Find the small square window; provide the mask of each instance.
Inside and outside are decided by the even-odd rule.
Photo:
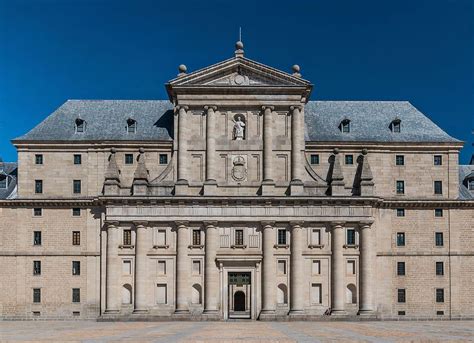
[[[39,288],[34,288],[33,291],[33,303],[40,303],[41,301],[41,289]]]
[[[127,229],[123,230],[123,245],[128,246],[132,245],[132,243],[131,230]]]
[[[397,235],[397,246],[405,246],[405,233],[403,232],[398,232]]]
[[[442,181],[434,181],[434,194],[437,195],[441,195],[443,194],[442,185]]]
[[[444,262],[436,262],[436,275],[439,276],[443,276],[444,274]]]
[[[41,261],[33,261],[33,275],[41,275]]]
[[[72,291],[72,302],[75,303],[80,303],[80,289],[78,288],[73,288]]]
[[[42,209],[40,208],[34,208],[33,211],[33,215],[36,216],[42,216]]]
[[[312,165],[318,165],[320,163],[319,160],[319,155],[317,154],[311,154],[310,157],[310,161]]]
[[[80,216],[81,214],[81,209],[79,208],[73,208],[72,211],[72,215],[75,216]]]
[[[434,164],[435,166],[439,166],[442,165],[442,155],[434,155]]]
[[[36,154],[35,157],[35,164],[38,165],[42,165],[43,163],[43,155],[41,154]]]
[[[401,316],[407,315],[406,314],[406,312],[404,311],[398,311],[398,315]]]
[[[286,229],[278,229],[278,245],[286,245],[287,243],[286,235],[287,237]]]
[[[81,165],[82,163],[82,156],[79,154],[75,154],[74,157],[74,164],[77,165]]]
[[[35,193],[38,194],[42,194],[43,192],[43,181],[41,180],[35,180]]]
[[[159,157],[159,164],[164,165],[168,164],[168,155],[166,154],[160,154]]]
[[[398,208],[396,211],[397,217],[405,217],[405,209],[401,208]]]
[[[345,155],[345,164],[348,165],[353,165],[353,155]]]
[[[42,232],[40,231],[34,231],[34,235],[33,244],[37,246],[43,245],[42,244]]]
[[[397,292],[397,299],[398,303],[405,303],[406,301],[406,290],[404,289],[398,289]]]
[[[73,231],[72,234],[72,245],[80,245],[80,231]]]
[[[444,301],[444,289],[440,288],[437,288],[436,291],[436,302],[439,303],[443,303]]]
[[[81,192],[81,180],[73,180],[73,193],[76,194],[80,194]]]
[[[444,311],[437,311],[436,314],[439,315],[444,315]]]
[[[125,154],[125,164],[133,164],[134,162],[134,158],[133,154]]]
[[[405,276],[405,262],[397,262],[397,275],[400,276]]]
[[[443,234],[442,232],[436,232],[435,235],[435,242],[436,246],[442,246],[444,245]]]
[[[396,164],[397,166],[401,166],[405,165],[404,160],[404,155],[396,155]]]
[[[443,209],[435,209],[435,217],[443,217]]]
[[[405,186],[404,181],[400,180],[399,180],[397,181],[396,182],[396,193],[400,195],[406,194],[405,193]]]
[[[72,275],[80,275],[80,261],[73,261],[72,264]]]
[[[355,245],[356,243],[355,234],[355,230],[353,229],[347,229],[347,233],[346,242],[347,245]]]

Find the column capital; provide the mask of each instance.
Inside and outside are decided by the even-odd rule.
[[[176,221],[175,224],[178,229],[187,228],[189,223],[188,221]]]
[[[374,222],[374,220],[363,220],[359,222],[359,228],[362,229],[370,229],[372,225]]]
[[[333,221],[329,223],[331,224],[330,225],[332,229],[338,229],[343,228],[343,226],[347,223],[343,221]]]
[[[268,109],[271,111],[273,111],[275,107],[273,106],[268,106],[264,105],[263,107],[262,105],[262,111],[266,111]]]
[[[211,227],[216,227],[218,223],[217,221],[205,221],[203,222],[206,227],[206,228]]]
[[[142,227],[147,228],[148,222],[149,221],[133,221],[134,226],[137,227]]]
[[[275,221],[261,221],[260,223],[264,229],[269,228],[273,228],[275,224]]]
[[[213,105],[207,105],[203,107],[205,108],[204,109],[207,111],[211,110],[215,111],[217,110],[217,106]]]
[[[290,221],[290,225],[292,229],[296,229],[300,228],[304,225],[304,221]]]
[[[179,105],[175,106],[175,109],[178,111],[185,110],[183,111],[188,111],[189,109],[189,107],[185,105]]]
[[[302,106],[290,106],[290,110],[292,111],[297,110],[301,111],[302,110]]]
[[[109,228],[117,228],[119,226],[119,222],[117,221],[105,221],[104,226],[104,227],[108,229]]]

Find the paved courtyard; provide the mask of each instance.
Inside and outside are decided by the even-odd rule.
[[[0,341],[57,342],[192,342],[309,342],[342,341],[391,342],[474,341],[474,321],[458,321],[380,322],[225,322],[130,322],[111,323],[54,321],[8,322],[0,322]]]

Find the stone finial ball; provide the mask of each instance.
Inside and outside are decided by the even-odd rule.
[[[236,49],[240,50],[244,48],[244,46],[242,42],[241,41],[237,41],[235,45]]]
[[[296,64],[292,66],[292,68],[293,72],[298,73],[300,72],[300,66]]]
[[[334,154],[338,154],[339,152],[339,148],[334,148],[333,151]]]
[[[139,148],[139,153],[142,154],[145,152],[145,149],[142,147]]]
[[[368,151],[365,147],[363,150],[362,148],[362,153],[363,155],[367,155]]]
[[[114,154],[116,153],[116,148],[111,148],[110,151],[113,155]]]
[[[180,73],[185,73],[187,72],[187,68],[186,65],[182,64],[180,64],[178,68]]]

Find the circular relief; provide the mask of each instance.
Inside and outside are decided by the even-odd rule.
[[[236,75],[234,79],[234,82],[238,85],[239,85],[243,84],[245,80],[244,76],[240,75]]]

